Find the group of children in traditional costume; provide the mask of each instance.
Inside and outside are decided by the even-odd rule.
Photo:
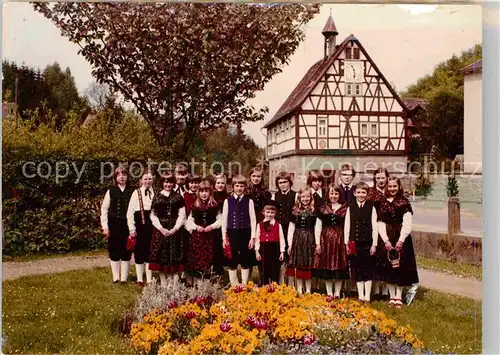
[[[231,194],[227,193],[225,175],[216,175],[212,181],[187,173],[187,168],[182,166],[173,173],[163,174],[160,179],[161,191],[155,193],[152,188],[153,177],[148,171],[142,176],[140,188],[134,190],[127,186],[127,171],[122,168],[116,169],[114,177],[115,184],[106,194],[102,207],[101,222],[104,233],[109,239],[108,248],[114,282],[126,282],[131,254],[129,246],[133,244],[138,284],[144,285],[142,273],[146,272],[146,282],[152,282],[152,271],[158,271],[160,280],[164,284],[168,276],[181,277],[182,272],[192,285],[195,279],[223,274],[227,265],[231,286],[239,284],[237,268],[241,266],[241,281],[244,285],[250,280],[253,267],[258,266],[261,285],[273,282],[293,284],[299,293],[312,291],[313,279],[324,281],[328,295],[338,299],[347,279],[356,285],[359,301],[370,301],[374,281],[376,295],[389,293],[391,305],[402,306],[402,288],[419,282],[411,237],[411,205],[404,196],[400,180],[389,176],[386,169],[378,169],[374,175],[374,187],[370,188],[366,183],[351,184],[356,174],[352,166],[346,164],[340,170],[341,185],[332,184],[323,189],[324,178],[319,170],[309,171],[306,188],[293,192],[291,175],[285,172],[279,173],[275,181],[278,192],[271,194],[263,185],[263,171],[259,168],[251,169],[248,180],[242,175],[233,176],[231,183]]]

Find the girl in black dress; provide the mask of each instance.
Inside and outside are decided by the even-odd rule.
[[[220,233],[216,232],[221,226],[221,220],[222,216],[218,204],[212,197],[212,186],[209,181],[204,180],[199,185],[197,192],[197,198],[193,205],[185,227],[192,235],[189,247],[187,270],[188,275],[195,278],[209,277],[212,269],[214,252],[213,253],[214,239],[220,237]]]
[[[387,252],[383,241],[380,237],[380,232],[379,234],[375,261],[374,274],[373,296],[375,300],[388,298],[388,289],[385,277],[385,268],[387,256]],[[384,168],[379,168],[374,172],[373,179],[373,187],[370,188],[368,195],[368,200],[372,201],[377,212],[378,219],[380,219],[380,211],[381,203],[386,200],[385,193],[387,185],[387,180],[389,176],[388,170]]]
[[[227,264],[224,259],[222,237],[222,231],[220,228],[215,230],[218,236],[214,240],[213,253],[214,251],[213,262],[213,271],[215,275],[220,276],[224,276],[224,265]],[[214,176],[214,187],[213,198],[218,204],[219,209],[222,214],[222,207],[224,203],[228,196],[226,184],[226,178],[224,174],[219,174]]]
[[[159,272],[160,280],[162,285],[166,285],[167,275],[177,279],[179,278],[179,273],[183,272],[185,267],[184,262],[186,245],[185,244],[186,236],[187,232],[184,227],[186,217],[183,196],[173,190],[176,181],[174,175],[170,172],[163,174],[160,180],[160,184],[164,189],[154,197],[151,209],[151,220],[154,227],[153,232],[150,256],[150,270]]]
[[[289,286],[295,282],[297,291],[301,294],[303,293],[303,285],[305,280],[306,292],[311,294],[312,280],[312,271],[314,264],[315,254],[320,254],[320,240],[321,228],[317,227],[317,215],[315,207],[310,187],[306,187],[298,192],[299,198],[292,211],[292,219],[289,224],[288,236],[289,254],[289,260],[286,273],[289,278]]]
[[[315,260],[313,275],[318,278],[324,280],[326,286],[327,294],[339,299],[343,281],[349,279],[349,270],[347,258],[346,249],[344,242],[344,228],[345,216],[347,209],[347,203],[341,204],[338,202],[340,197],[340,188],[332,183],[328,189],[328,195],[329,201],[324,203],[318,212],[318,227],[321,231],[321,254]]]
[[[419,282],[415,255],[411,235],[413,211],[409,200],[403,196],[403,191],[400,179],[393,177],[389,177],[387,187],[387,199],[382,203],[381,208],[379,226],[380,237],[384,240],[387,250],[396,249],[400,255],[399,266],[394,268],[388,258],[386,260],[385,277],[389,286],[390,304],[399,308],[403,305],[402,298],[403,286],[410,286]]]

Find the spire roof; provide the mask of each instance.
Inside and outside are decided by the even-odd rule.
[[[322,34],[325,36],[332,34],[337,35],[338,33],[335,24],[331,15],[331,11],[330,9],[330,14],[328,18],[324,28],[323,27]]]

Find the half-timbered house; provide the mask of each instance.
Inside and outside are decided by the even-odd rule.
[[[307,172],[313,169],[320,169],[332,180],[342,163],[351,163],[361,175],[372,173],[376,168],[384,166],[390,171],[406,171],[409,144],[408,127],[410,111],[395,91],[359,40],[352,34],[337,45],[337,31],[331,14],[322,32],[324,36],[324,56],[311,67],[274,116],[264,126],[267,130],[267,158],[270,168],[270,182],[272,186],[276,175],[280,171],[289,171],[295,178],[294,188],[303,186]]]

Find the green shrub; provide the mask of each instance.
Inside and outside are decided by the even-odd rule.
[[[56,118],[50,115],[48,121],[40,122],[36,112],[30,120],[23,121],[13,118],[4,118],[3,125],[2,165],[3,221],[4,232],[3,251],[5,255],[15,256],[36,253],[64,253],[79,250],[89,250],[104,247],[106,243],[102,236],[100,228],[100,204],[112,178],[101,179],[101,167],[105,168],[104,172],[110,176],[113,167],[123,164],[128,167],[133,162],[141,163],[143,167],[147,167],[149,158],[157,163],[150,168],[156,169],[161,161],[167,161],[173,164],[177,162],[171,154],[172,150],[160,148],[156,143],[149,125],[129,111],[118,118],[113,110],[104,110],[90,117],[83,125],[77,122],[77,115],[70,113],[68,121],[61,129],[57,129]],[[244,174],[257,163],[255,151],[261,151],[247,136],[238,143],[247,145],[251,151],[233,149],[239,137],[229,137],[219,129],[211,137],[206,133],[188,153],[189,157],[196,156],[197,161],[205,161],[208,168],[213,161],[219,161],[226,166],[230,162],[241,161]],[[61,174],[56,178],[56,166]],[[131,178],[132,186],[138,182]],[[131,173],[140,174],[132,169]],[[218,160],[223,154],[224,160]],[[84,172],[79,176],[77,172]]]
[[[432,182],[428,176],[425,176],[422,172],[417,178],[414,183],[415,191],[415,195],[418,196],[429,196],[432,192],[433,191]]]
[[[449,177],[448,175],[446,187],[448,197],[455,197],[459,195],[459,190],[458,183],[454,175],[450,175]]]

